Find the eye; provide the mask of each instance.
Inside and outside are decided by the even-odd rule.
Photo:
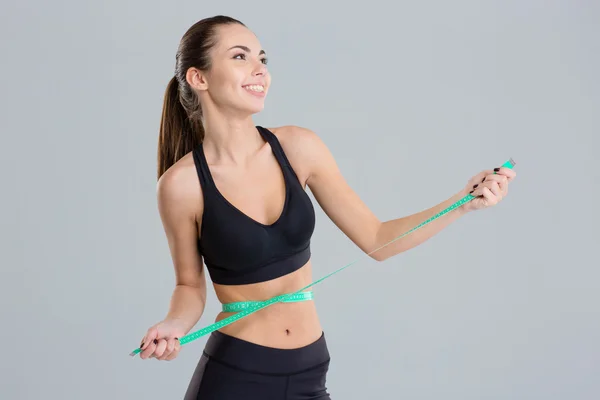
[[[246,60],[246,54],[244,53],[238,53],[232,58],[237,59]],[[268,60],[269,61],[267,57],[263,57],[261,60],[262,63],[266,65],[268,64]]]

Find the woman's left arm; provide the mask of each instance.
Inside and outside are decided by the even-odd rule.
[[[307,129],[298,127],[297,141],[302,143],[296,148],[308,171],[307,184],[324,212],[340,230],[362,250],[376,260],[381,261],[421,244],[439,232],[445,227],[470,211],[485,208],[496,204],[507,195],[508,184],[516,175],[513,170],[506,168],[482,171],[469,180],[467,186],[451,197],[437,205],[423,211],[408,216],[381,222],[347,183],[329,149],[315,133]],[[473,190],[472,194],[478,198],[446,214],[404,237],[375,252],[375,250],[440,212],[462,198]]]

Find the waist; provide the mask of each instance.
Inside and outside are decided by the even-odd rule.
[[[234,302],[226,303],[222,304],[222,312],[239,312],[250,308],[259,306],[266,302],[267,300],[263,301],[246,301]],[[278,303],[292,303],[305,301],[309,301],[313,300],[314,296],[312,291],[306,291],[304,292],[295,293],[290,296],[285,295],[277,296],[281,299],[276,302]]]

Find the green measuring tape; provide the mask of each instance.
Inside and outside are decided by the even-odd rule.
[[[246,301],[242,302],[238,302],[223,304],[222,309],[223,312],[237,312],[256,306],[261,301]],[[307,292],[293,293],[288,297],[286,297],[280,301],[286,303],[305,301],[312,300],[314,296],[312,291]]]
[[[236,321],[271,305],[280,302],[288,302],[303,301],[312,299],[313,295],[311,291],[305,293],[305,290],[321,282],[331,276],[341,271],[358,262],[358,259],[342,267],[304,287],[295,292],[279,295],[264,301],[254,301],[230,303],[223,305],[223,311],[237,313],[190,334],[186,335],[179,339],[179,343],[183,345],[188,343],[226,326]],[[468,194],[465,197],[415,227],[374,250],[363,255],[367,256],[383,248],[453,210],[474,199],[474,195]],[[511,158],[500,167],[512,168],[517,163]],[[139,347],[130,353],[130,356],[134,356],[142,351]]]

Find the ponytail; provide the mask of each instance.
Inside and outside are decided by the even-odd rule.
[[[199,118],[190,119],[180,100],[179,89],[179,84],[175,75],[169,82],[165,92],[158,141],[158,159],[157,180],[174,164],[186,154],[191,151],[202,142],[204,135],[204,131],[202,123]],[[197,111],[201,111],[197,102]]]
[[[164,97],[158,144],[158,162],[157,171],[158,179],[174,164],[184,156],[202,143],[205,134],[202,122],[202,111],[197,93],[191,88],[186,79],[186,73],[191,67],[205,72],[211,70],[211,58],[210,51],[217,42],[217,27],[222,25],[235,24],[245,25],[238,20],[228,16],[218,15],[200,20],[190,27],[182,37],[175,57],[176,61],[174,77],[168,83]]]

